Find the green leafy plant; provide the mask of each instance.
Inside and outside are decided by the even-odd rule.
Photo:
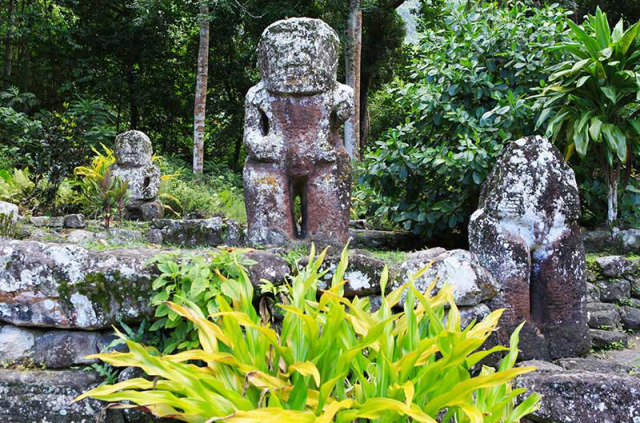
[[[640,42],[638,38],[640,23],[633,25],[625,30],[623,19],[611,31],[605,14],[598,8],[594,16],[588,16],[582,26],[570,22],[572,41],[553,48],[570,54],[570,59],[550,68],[549,86],[544,87],[540,96],[545,100],[536,126],[546,125],[546,134],[566,144],[566,155],[567,161],[575,150],[582,159],[588,158],[592,162],[598,163],[603,172],[608,189],[608,203],[607,224],[612,227],[618,216],[618,190],[621,171],[623,167],[630,173],[633,165],[633,154],[640,152],[640,94]]]
[[[19,204],[32,193],[36,185],[32,180],[29,169],[25,168],[26,169],[14,169],[12,173],[4,170],[0,170],[0,200]]]
[[[242,293],[239,287],[250,282],[244,267],[255,263],[243,256],[243,250],[234,250],[230,249],[220,251],[207,257],[192,255],[179,257],[175,254],[168,254],[159,256],[154,259],[161,274],[153,283],[152,287],[156,292],[152,299],[151,304],[156,307],[155,316],[158,320],[149,329],[153,331],[160,330],[170,330],[168,338],[164,343],[163,352],[168,353],[175,351],[196,348],[201,345],[193,323],[184,319],[167,305],[166,301],[170,300],[176,304],[196,306],[201,313],[208,315],[219,311],[216,298],[221,295],[233,300],[239,300]]]
[[[102,144],[104,154],[94,148],[93,150],[96,155],[92,161],[91,166],[87,167],[83,166],[76,168],[74,172],[76,176],[81,178],[78,182],[81,195],[80,201],[88,214],[94,216],[99,215],[103,217],[106,227],[110,227],[114,214],[118,216],[120,221],[123,220],[124,211],[128,201],[128,182],[112,175],[110,168],[115,162],[115,157],[112,150]]]
[[[449,10],[442,18],[444,22],[442,29],[428,29],[421,34],[422,38],[407,72],[409,76],[392,84],[374,100],[381,116],[397,118],[365,155],[359,170],[360,179],[355,191],[356,205],[361,214],[376,217],[380,226],[399,227],[430,237],[440,235],[449,239],[457,235],[466,238],[464,233],[469,217],[476,208],[481,185],[505,144],[531,132],[535,123],[530,90],[547,76],[546,68],[562,59],[563,51],[547,50],[566,37],[566,12],[556,6],[532,7],[516,1],[507,8],[488,2],[450,2]]]
[[[33,93],[21,92],[19,88],[15,86],[10,86],[4,91],[0,91],[0,101],[4,106],[9,107],[22,112],[27,112],[36,106],[39,102]]]
[[[162,183],[160,195],[166,208],[173,214],[177,216],[182,216],[190,214],[203,215],[213,212],[241,222],[246,222],[246,214],[241,187],[243,181],[229,169],[222,167],[215,167],[205,164],[205,171],[212,172],[202,176],[195,176],[189,171],[184,170],[188,165],[174,157],[170,157],[157,160],[163,174],[171,174],[175,176]]]
[[[36,164],[34,150],[37,148],[38,140],[42,130],[42,126],[41,122],[30,117],[24,113],[18,112],[12,108],[8,107],[0,107],[0,170],[10,170],[17,166],[22,167],[34,167]]]
[[[2,213],[0,216],[0,237],[16,238],[17,232],[17,227],[16,223],[13,219],[13,213],[7,214]]]
[[[188,422],[271,423],[320,423],[357,421],[447,423],[515,423],[537,408],[540,396],[534,393],[515,406],[516,397],[525,395],[525,389],[512,389],[512,379],[535,369],[530,367],[512,368],[517,357],[518,329],[511,338],[511,346],[478,351],[496,327],[502,311],[495,311],[481,322],[461,328],[459,312],[453,300],[452,287],[445,287],[435,294],[435,283],[424,293],[417,291],[413,282],[424,269],[399,288],[384,296],[379,310],[371,314],[368,299],[348,299],[343,296],[344,274],[348,264],[346,248],[327,291],[317,292],[325,252],[316,257],[312,248],[307,267],[299,272],[289,288],[287,303],[280,305],[285,317],[279,333],[262,320],[252,304],[253,289],[246,277],[238,286],[240,297],[229,302],[223,295],[216,298],[219,310],[207,319],[198,307],[168,303],[167,307],[196,326],[202,348],[165,356],[155,349],[127,340],[130,352],[102,354],[94,356],[113,365],[139,367],[155,380],[136,378],[113,385],[99,387],[80,396],[115,402],[130,401],[118,407],[138,407],[161,417],[169,417]],[[502,351],[508,352],[496,370],[479,365],[484,358]],[[406,291],[406,300],[403,311],[394,310]],[[380,283],[385,293],[388,274],[385,270]]]

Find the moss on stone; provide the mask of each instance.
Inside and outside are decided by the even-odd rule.
[[[99,306],[101,310],[104,314],[109,315],[117,310],[112,310],[112,304],[124,304],[128,301],[135,301],[144,293],[141,288],[144,284],[133,283],[121,275],[120,271],[116,271],[109,275],[99,272],[88,274],[83,281],[75,283],[61,282],[58,286],[58,292],[60,301],[64,304],[72,307],[71,296],[76,293],[83,295],[93,304]]]

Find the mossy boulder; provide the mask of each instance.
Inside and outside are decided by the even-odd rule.
[[[37,242],[33,241],[1,241],[0,246],[0,320],[19,326],[27,326],[84,329],[106,328],[121,320],[128,322],[136,321],[152,314],[149,300],[152,295],[151,282],[157,273],[155,267],[145,264],[159,251],[151,249],[127,249],[108,251],[89,250],[75,245]]]

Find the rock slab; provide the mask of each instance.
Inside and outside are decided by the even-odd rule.
[[[74,404],[73,399],[95,385],[99,382],[97,375],[91,372],[79,370],[59,371],[34,371],[6,370],[0,369],[0,422],[9,423],[94,423],[105,405],[97,401],[88,399]],[[121,413],[110,411],[106,413],[104,423],[125,423]]]
[[[441,248],[434,248],[409,254],[406,260],[400,267],[401,278],[393,285],[396,287],[407,281],[423,268],[429,266],[427,271],[415,280],[415,286],[421,292],[425,292],[432,283],[437,280],[436,292],[446,284],[452,285],[455,302],[460,307],[472,307],[480,304],[496,296],[498,292],[498,284],[490,272],[481,266],[476,255],[464,250],[455,250],[447,251]]]
[[[155,269],[146,265],[147,261],[157,254],[158,250],[128,249],[108,251],[96,251],[69,244],[44,243],[33,241],[1,241],[0,246],[0,320],[19,326],[49,327],[61,329],[95,329],[109,327],[121,319],[130,322],[152,315],[149,300],[152,294],[151,281],[155,275]]]
[[[543,395],[541,408],[528,418],[534,422],[557,423],[635,423],[640,421],[640,378],[628,375],[579,371],[540,371],[522,376],[517,379],[517,386],[526,388]]]
[[[13,222],[17,222],[19,214],[19,209],[17,205],[8,202],[0,201],[0,215],[4,215],[10,217]]]
[[[232,246],[239,246],[244,244],[244,236],[242,228],[240,224],[234,220],[215,217],[208,219],[188,219],[182,220],[156,219],[152,221],[152,226],[147,235],[148,240],[154,243],[163,244],[179,245],[183,247],[216,247],[221,245]]]

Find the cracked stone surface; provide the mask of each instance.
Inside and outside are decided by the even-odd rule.
[[[592,360],[577,360],[560,362],[568,371],[559,366],[543,364],[541,367],[539,362],[522,362],[522,366],[532,365],[539,367],[538,371],[518,377],[516,387],[523,387],[543,395],[541,408],[528,418],[533,422],[584,423],[635,423],[640,421],[640,378],[624,373],[618,373],[616,367],[605,363],[598,363]]]
[[[435,248],[410,254],[400,268],[401,276],[393,286],[398,287],[423,268],[430,264],[429,269],[415,281],[415,287],[423,293],[437,278],[436,292],[445,284],[453,285],[453,292],[456,305],[463,307],[473,307],[496,296],[498,292],[498,285],[491,273],[481,266],[477,256],[469,251],[461,250],[455,250],[447,251],[441,248]],[[404,305],[404,296],[402,302]]]

